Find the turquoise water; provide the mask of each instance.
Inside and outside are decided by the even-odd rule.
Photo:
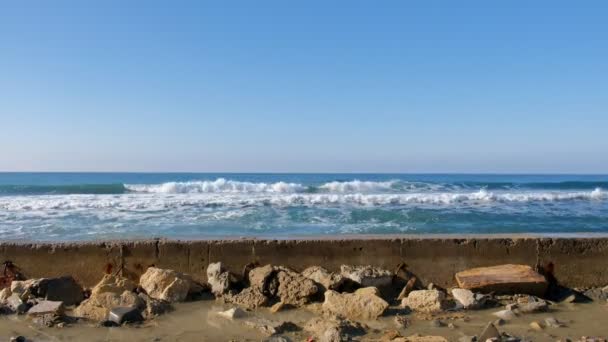
[[[7,240],[90,240],[112,238],[203,238],[232,236],[285,237],[307,235],[344,234],[452,233],[557,233],[608,232],[608,180],[606,175],[455,175],[421,174],[263,174],[125,173],[0,173],[0,238]]]

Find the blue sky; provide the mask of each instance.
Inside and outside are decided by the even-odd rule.
[[[128,1],[72,1],[17,1],[0,3],[0,171],[180,171],[423,172],[505,172],[608,173],[608,3],[604,1],[224,1]]]

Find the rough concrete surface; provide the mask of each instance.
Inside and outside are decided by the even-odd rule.
[[[551,265],[559,282],[566,286],[577,287],[604,286],[608,284],[608,237],[602,237],[486,236],[409,236],[401,237],[392,235],[367,237],[333,237],[280,240],[248,239],[204,240],[181,241],[175,240],[109,241],[105,242],[53,243],[0,242],[0,260],[11,260],[28,277],[43,277],[71,275],[84,286],[92,286],[98,282],[108,268],[135,280],[150,266],[172,269],[191,274],[197,281],[206,281],[206,266],[211,262],[222,261],[226,268],[237,274],[241,273],[245,265],[250,263],[283,265],[301,271],[310,266],[319,265],[331,271],[339,271],[341,264],[376,266],[392,270],[402,262],[423,282],[448,287],[455,285],[454,274],[467,268],[505,264],[525,264],[534,267]]]

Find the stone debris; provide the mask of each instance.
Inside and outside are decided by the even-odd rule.
[[[455,277],[459,287],[462,288],[485,293],[494,292],[498,294],[508,294],[519,293],[535,295],[542,295],[546,292],[548,284],[545,278],[529,266],[523,265],[506,264],[497,266],[476,268],[470,269],[456,273]]]
[[[239,308],[232,308],[225,311],[223,311],[217,312],[217,315],[224,318],[232,320],[246,317],[247,315],[245,311]]]
[[[360,284],[363,287],[375,287],[380,288],[392,285],[393,274],[390,271],[371,266],[361,266],[341,265],[341,276]]]
[[[359,323],[346,319],[342,319],[333,315],[332,317],[315,317],[309,320],[304,326],[304,330],[312,333],[321,342],[333,342],[350,341],[354,337],[365,334],[365,328]]]
[[[486,341],[489,339],[496,338],[500,340],[501,336],[500,332],[498,330],[494,325],[491,321],[485,327],[479,335],[478,341]]]
[[[545,318],[544,322],[547,327],[556,328],[565,327],[565,324],[553,317],[547,317],[549,318]]]
[[[331,272],[322,267],[318,266],[313,266],[304,270],[301,274],[305,277],[314,281],[317,285],[319,292],[323,293],[327,290],[338,290],[342,285],[345,281],[345,279],[342,275]]]
[[[221,262],[214,263],[210,263],[208,267],[206,272],[207,276],[207,281],[211,288],[211,292],[216,296],[220,296],[229,292],[237,281],[235,276],[230,272],[226,270]]]
[[[292,305],[298,307],[310,302],[312,298],[318,291],[318,289],[314,281],[305,277],[298,273],[287,269],[278,271],[277,275],[278,283],[277,295],[284,304]]]
[[[145,304],[145,308],[143,311],[144,318],[148,319],[164,314],[173,310],[171,303],[163,300],[154,299],[143,293],[139,293],[138,296],[143,300]]]
[[[34,284],[30,290],[35,297],[39,298],[43,298],[50,301],[61,301],[66,306],[76,305],[83,301],[84,297],[83,290],[81,286],[76,281],[72,276],[62,276],[64,277],[52,278],[47,278],[41,279]]]
[[[323,304],[323,309],[333,314],[354,320],[362,319],[363,320],[374,320],[384,313],[384,312],[390,305],[380,297],[378,289],[373,287],[357,289],[354,293],[340,293],[330,290],[326,291],[325,296],[325,300]]]
[[[407,297],[412,290],[413,292],[417,278],[415,277],[411,277],[407,282],[399,294],[397,299],[400,300],[401,300]]]
[[[250,287],[243,290],[239,293],[235,295],[229,294],[225,294],[222,298],[225,302],[235,304],[243,307],[249,309],[256,309],[259,307],[265,306],[269,300],[262,292],[259,288],[255,287]]]
[[[545,328],[539,323],[540,322],[534,321],[529,324],[529,325],[532,329],[537,331],[541,331]]]
[[[18,314],[22,314],[28,311],[28,310],[30,306],[22,300],[18,293],[13,293],[6,301],[6,306],[13,312]]]
[[[74,314],[78,317],[82,317],[97,321],[105,321],[110,310],[116,307],[127,307],[134,306],[144,310],[147,302],[130,289],[133,283],[125,278],[117,276],[104,276],[100,282],[91,290],[91,296],[85,300],[74,310]]]
[[[443,310],[447,308],[446,296],[443,292],[436,290],[417,290],[410,292],[408,296],[402,300],[401,307],[408,307],[412,310],[425,313],[429,313],[438,312]]]
[[[107,320],[116,323],[117,325],[121,325],[125,323],[133,323],[142,322],[144,319],[138,307],[130,306],[132,307],[117,307],[113,308],[109,311]]]
[[[62,315],[64,312],[64,306],[63,302],[59,301],[49,301],[45,300],[39,302],[28,310],[27,314],[30,316],[43,315],[47,314]]]
[[[255,317],[244,321],[245,326],[255,329],[265,335],[270,336],[287,332],[296,331],[301,329],[295,324],[291,322],[285,321],[276,321]]]
[[[250,287],[254,287],[260,290],[265,296],[271,297],[275,295],[278,288],[278,283],[275,276],[276,274],[276,269],[271,265],[266,265],[261,267],[257,267],[249,271],[248,275],[248,279]]]
[[[506,321],[509,321],[514,319],[518,316],[516,314],[513,310],[507,309],[503,310],[501,310],[493,313],[493,315],[497,317]]]
[[[478,309],[483,307],[488,297],[484,295],[480,294],[474,293],[470,290],[466,289],[454,288],[451,293],[455,300],[465,309]]]
[[[140,285],[146,292],[152,298],[165,300],[169,302],[179,302],[183,301],[191,294],[201,291],[202,287],[198,284],[195,283],[189,275],[172,270],[153,267],[149,267],[145,273],[140,278]]]

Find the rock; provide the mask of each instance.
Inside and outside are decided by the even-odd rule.
[[[499,318],[492,323],[496,326],[501,326],[505,324],[506,324],[506,320],[502,319],[503,318]]]
[[[10,342],[25,342],[28,340],[23,336],[15,336],[17,337],[12,337],[10,338]]]
[[[399,294],[397,299],[400,300],[401,300],[407,297],[412,290],[413,292],[417,278],[415,277],[411,277],[403,288]]]
[[[549,318],[545,318],[545,322],[546,326],[553,328],[556,328],[563,327],[566,325],[564,324],[553,317],[547,317]]]
[[[439,328],[447,326],[446,325],[446,323],[439,319],[433,319],[431,322],[431,326],[435,328]]]
[[[242,318],[247,316],[246,312],[239,308],[233,308],[225,311],[217,312],[217,315],[224,318],[232,320]]]
[[[211,287],[211,291],[214,295],[219,296],[229,292],[232,288],[233,284],[237,282],[236,277],[231,273],[224,268],[221,262],[217,262],[215,263],[211,263],[207,268],[207,281]]]
[[[47,314],[62,315],[64,311],[64,307],[63,302],[59,301],[49,301],[45,300],[39,302],[28,310],[28,316],[42,315]]]
[[[491,322],[486,325],[484,329],[480,334],[478,340],[479,341],[484,341],[484,342],[489,339],[496,338],[500,339],[501,337],[500,333],[493,323],[492,324]]]
[[[493,315],[498,317],[503,320],[508,321],[516,318],[517,316],[515,312],[511,310],[507,309],[505,310],[501,310],[493,313]]]
[[[64,324],[63,320],[61,315],[57,315],[53,313],[45,313],[47,314],[43,314],[32,316],[31,315],[31,319],[33,324],[41,327],[52,327],[56,325],[63,324]]]
[[[365,328],[359,323],[335,317],[314,317],[307,322],[304,326],[304,330],[311,332],[315,336],[317,337],[319,342],[333,342],[350,341],[353,337],[365,334]]]
[[[74,310],[74,314],[78,317],[82,317],[98,321],[105,321],[110,309],[117,307],[129,307],[134,306],[143,309],[146,305],[143,299],[133,292],[125,291],[121,295],[111,292],[98,293],[85,300]]]
[[[587,290],[583,292],[583,295],[595,301],[600,301],[605,302],[608,298],[608,291],[604,291],[604,289],[598,288],[593,288]]]
[[[137,288],[137,284],[131,280],[127,278],[109,274],[105,274],[101,280],[91,291],[92,295],[99,293],[110,292],[114,293],[121,294],[126,291],[132,292]]]
[[[61,301],[65,306],[78,305],[84,298],[83,289],[72,276],[64,276],[57,278],[45,278],[40,280],[31,288],[36,290],[31,292],[37,297],[51,301]]]
[[[145,308],[143,312],[146,319],[161,315],[168,312],[173,310],[171,303],[163,300],[154,299],[143,293],[137,295],[143,300],[145,304]]]
[[[137,307],[132,306],[130,307],[116,307],[111,309],[108,314],[108,320],[120,325],[124,323],[133,323],[142,322],[144,319]]]
[[[266,265],[261,267],[257,267],[249,271],[248,275],[248,279],[250,286],[258,289],[264,294],[269,297],[271,297],[275,295],[278,288],[278,283],[276,279],[276,272],[275,268],[271,265]]]
[[[492,292],[499,294],[506,294],[521,293],[537,295],[543,295],[547,289],[548,284],[544,277],[535,271],[530,266],[524,265],[518,265],[509,264],[497,266],[474,268],[456,273],[456,280],[460,288],[487,293]]]
[[[368,320],[376,319],[388,308],[389,304],[380,297],[378,289],[374,287],[369,287],[356,290],[354,293],[345,293],[341,294],[331,290],[326,291],[325,296],[325,300],[323,304],[323,309],[331,313],[355,320],[359,319]]]
[[[297,307],[301,306],[310,302],[312,297],[317,293],[318,289],[315,282],[293,271],[285,269],[278,272],[277,276],[278,282],[278,286],[277,295],[284,304],[293,305]]]
[[[418,290],[410,292],[407,298],[403,298],[401,305],[404,307],[408,307],[413,310],[420,312],[431,313],[441,311],[447,307],[447,303],[445,299],[445,295],[443,292],[436,290]]]
[[[268,302],[268,298],[256,287],[250,287],[245,289],[236,295],[232,295],[228,293],[223,296],[224,300],[229,303],[236,304],[245,308],[250,309],[255,309],[259,307],[265,306]]]
[[[542,325],[538,322],[534,321],[532,322],[531,322],[529,326],[533,329],[537,331],[542,331],[543,329]]]
[[[0,291],[0,302],[5,302],[11,295],[12,294],[10,289],[11,288],[7,287],[1,290]]]
[[[201,290],[201,286],[195,283],[190,276],[170,269],[162,269],[154,267],[149,267],[145,273],[140,277],[140,285],[147,293],[152,298],[165,300],[169,302],[180,302],[185,300],[189,294],[200,291]]]
[[[394,319],[395,325],[399,328],[407,328],[410,324],[410,322],[408,318],[403,316],[397,315],[396,315]]]
[[[6,300],[6,304],[9,309],[14,312],[18,314],[22,314],[26,312],[29,308],[29,305],[23,301],[20,297],[18,293],[14,293]]]
[[[19,296],[23,300],[27,300],[29,297],[33,287],[42,279],[30,279],[28,280],[20,280],[22,281],[15,280],[11,282],[10,290],[11,294],[15,294]]]
[[[358,283],[363,287],[375,287],[379,288],[389,286],[391,285],[393,276],[390,271],[370,266],[359,266],[341,265],[341,276]]]
[[[544,312],[548,310],[548,303],[542,300],[538,300],[540,301],[535,301],[522,304],[518,304],[517,308],[519,312],[523,313],[527,313]]]
[[[451,292],[455,300],[462,305],[464,309],[478,309],[484,306],[487,297],[481,294],[477,294],[467,289],[454,288]]]
[[[287,332],[301,330],[296,324],[286,321],[274,321],[261,318],[253,318],[244,321],[244,324],[249,327],[255,329],[268,336],[271,336],[277,334],[281,334]]]
[[[313,266],[304,270],[301,274],[305,277],[314,281],[318,285],[319,292],[323,293],[327,290],[336,290],[343,284],[345,279],[340,275],[329,271],[322,267],[318,266]]]

